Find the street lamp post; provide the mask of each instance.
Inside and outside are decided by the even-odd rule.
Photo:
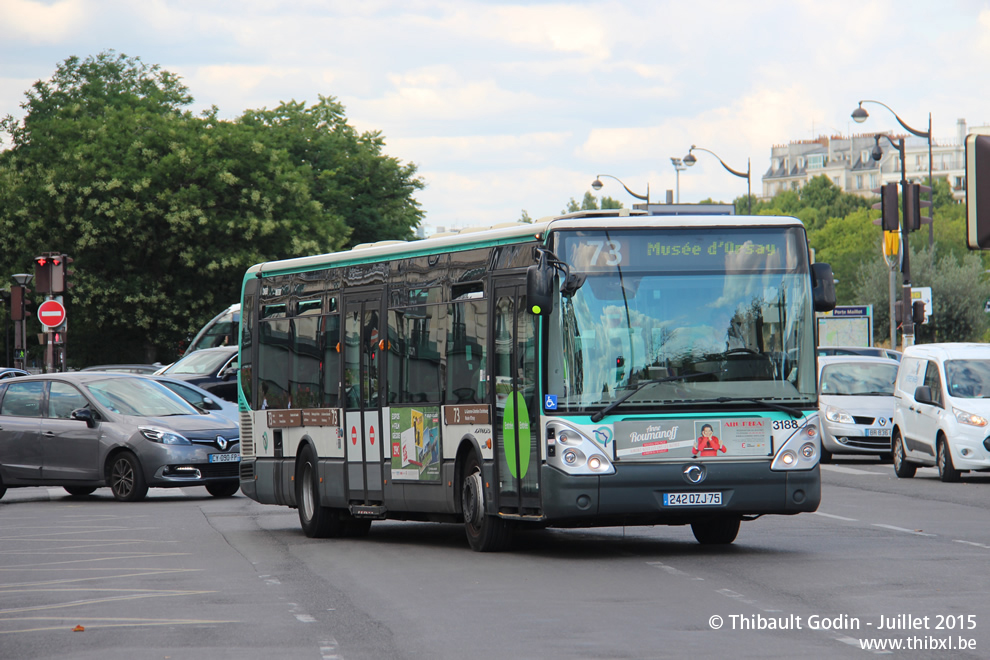
[[[852,112],[851,117],[858,123],[863,123],[869,116],[868,112],[862,107],[863,103],[874,103],[882,106],[892,113],[897,121],[905,130],[918,137],[926,138],[928,145],[928,178],[931,189],[929,193],[929,201],[934,202],[933,158],[932,153],[932,141],[931,112],[928,116],[928,132],[922,132],[907,125],[889,106],[881,102],[873,100],[860,100],[857,108]],[[932,247],[934,242],[933,233],[934,222],[930,222],[929,227],[929,246]],[[934,217],[934,203],[930,214]],[[903,151],[901,155],[903,161]]]
[[[714,156],[727,171],[734,175],[747,180],[747,202],[748,214],[752,214],[751,178],[750,159],[747,159],[747,168],[746,172],[738,171],[730,167],[716,154],[710,150],[692,145],[688,153],[683,159],[683,163],[688,166],[692,166],[698,161],[693,154],[694,149],[706,152]]]
[[[628,193],[635,198],[646,201],[647,205],[649,205],[649,183],[647,183],[646,196],[635,193],[628,188],[621,180],[614,176],[606,174],[599,174],[591,184],[591,187],[597,192],[603,187],[603,183],[600,180],[601,177],[606,177],[611,178],[619,182],[626,191]]]
[[[671,157],[670,159],[675,169],[676,175],[675,174],[676,186],[675,188],[676,192],[675,202],[679,204],[679,172],[686,170],[686,165],[684,165],[681,158]]]
[[[903,138],[894,139],[884,134],[875,134],[875,146],[871,153],[873,160],[880,162],[883,154],[879,144],[880,138],[885,138],[899,153],[901,164],[901,185],[902,215],[901,224],[902,246],[902,272],[904,277],[901,302],[903,342],[904,348],[914,344],[914,327],[912,313],[912,302],[909,258],[910,254],[909,243],[909,235],[910,229],[908,225],[907,196],[904,192],[907,186],[905,156],[905,146]]]

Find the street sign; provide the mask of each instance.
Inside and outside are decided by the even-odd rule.
[[[38,306],[37,311],[38,317],[42,324],[48,328],[54,328],[60,326],[66,319],[66,310],[62,303],[55,300],[46,300]]]

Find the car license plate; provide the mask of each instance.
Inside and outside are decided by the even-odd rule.
[[[235,462],[239,462],[241,458],[239,453],[215,453],[209,455],[209,462],[212,463]]]
[[[663,502],[664,506],[715,506],[722,504],[722,492],[684,492],[682,493],[664,493],[663,498]]]
[[[867,429],[867,436],[891,436],[891,430],[889,429]]]

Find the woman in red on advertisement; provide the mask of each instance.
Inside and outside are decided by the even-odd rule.
[[[718,451],[725,453],[727,452],[726,447],[720,443],[718,437],[714,435],[714,431],[712,425],[705,423],[701,429],[701,436],[697,439],[692,451],[692,456],[697,458],[699,454],[703,457],[710,457],[717,456]]]

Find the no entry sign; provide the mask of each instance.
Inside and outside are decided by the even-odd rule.
[[[62,303],[55,300],[47,300],[38,306],[38,318],[43,325],[49,328],[54,328],[59,326],[66,320],[66,310]]]

